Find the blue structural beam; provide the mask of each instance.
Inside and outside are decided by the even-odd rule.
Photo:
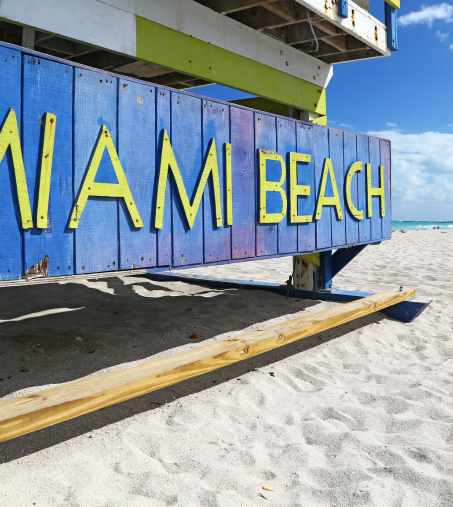
[[[260,281],[252,281],[232,279],[218,279],[193,275],[176,274],[173,272],[155,272],[151,271],[149,277],[156,281],[182,281],[188,283],[201,284],[213,288],[222,289],[235,288],[244,289],[267,290],[291,297],[314,300],[338,302],[347,302],[364,298],[373,294],[370,292],[339,290],[340,289],[315,291],[296,289],[288,285],[282,285],[270,282]],[[388,317],[400,322],[407,323],[412,322],[431,302],[406,301],[380,311]]]
[[[388,48],[395,52],[398,48],[398,16],[397,11],[398,10],[386,3],[385,6],[385,22],[387,29],[387,44]]]
[[[348,248],[340,248],[333,253],[330,251],[322,252],[320,255],[322,278],[322,289],[330,289],[332,286],[332,278],[336,275],[364,249],[366,245],[360,245]]]
[[[348,0],[339,0],[338,5],[338,15],[343,18],[347,18],[348,16]]]

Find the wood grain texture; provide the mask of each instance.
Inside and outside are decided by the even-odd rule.
[[[0,443],[20,436],[151,392],[255,356],[315,334],[341,325],[373,313],[413,297],[416,293],[411,288],[403,291],[391,291],[378,294],[359,300],[339,305],[333,305],[324,310],[300,312],[295,317],[260,330],[249,330],[232,338],[200,345],[187,352],[180,352],[168,357],[147,359],[132,366],[116,368],[110,371],[86,377],[20,397],[0,401]]]

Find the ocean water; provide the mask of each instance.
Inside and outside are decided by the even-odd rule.
[[[453,221],[392,221],[392,230],[399,230],[403,229],[407,230],[428,229],[453,229]]]

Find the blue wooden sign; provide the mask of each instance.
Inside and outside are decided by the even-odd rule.
[[[389,141],[292,120],[75,65],[8,45],[0,45],[1,78],[0,83],[0,280],[19,279],[36,271],[53,276],[139,268],[180,267],[313,252],[381,241],[391,236],[391,162]]]

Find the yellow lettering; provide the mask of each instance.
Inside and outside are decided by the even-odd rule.
[[[225,143],[225,153],[226,175],[226,225],[233,225],[233,211],[232,188],[232,147],[230,143]]]
[[[321,181],[319,195],[317,203],[315,216],[316,220],[320,220],[322,216],[323,206],[334,206],[338,220],[343,220],[343,214],[337,185],[332,160],[329,158],[325,158]],[[328,176],[331,182],[333,195],[331,196],[326,196],[327,182]]]
[[[39,187],[36,224],[38,229],[48,229],[48,216],[49,200],[54,149],[56,125],[56,115],[51,113],[46,113],[44,133],[42,150]]]
[[[164,129],[157,193],[156,205],[155,228],[160,229],[163,227],[164,207],[168,176],[170,171],[172,173],[189,228],[193,227],[202,200],[202,196],[208,181],[209,176],[212,176],[212,181],[214,193],[216,224],[217,227],[221,227],[223,222],[222,214],[218,164],[216,144],[215,139],[212,139],[206,157],[192,203],[190,201],[183,180],[167,131]]]
[[[3,159],[8,148],[10,148],[16,185],[17,197],[18,201],[22,227],[24,229],[29,229],[33,227],[32,213],[31,208],[23,158],[21,144],[17,122],[17,118],[14,109],[10,109],[2,127],[0,133],[0,161]]]
[[[290,223],[308,223],[312,222],[312,215],[298,215],[298,197],[307,197],[311,195],[311,187],[308,185],[300,185],[297,181],[297,163],[307,163],[311,162],[312,155],[300,153],[290,152],[289,157],[290,155]]]
[[[81,217],[88,201],[89,197],[101,197],[122,198],[129,212],[131,219],[133,225],[137,228],[143,227],[143,223],[130,190],[129,185],[109,131],[106,126],[102,126],[100,132],[87,172],[77,199],[71,214],[69,228],[74,229],[78,228]],[[102,183],[94,181],[98,170],[105,150],[106,150],[110,158],[118,183]]]
[[[287,210],[287,198],[286,193],[283,187],[286,179],[286,166],[283,157],[278,153],[261,150],[259,150],[259,191],[260,211],[259,215],[260,219],[260,223],[264,223],[273,224],[278,223],[285,217]],[[274,192],[279,193],[282,203],[281,211],[278,213],[268,213],[266,200],[268,192]],[[278,181],[267,180],[267,161],[274,161],[279,162],[281,170],[280,177]]]
[[[368,203],[367,210],[367,214],[370,219],[373,215],[372,202],[372,197],[378,197],[380,202],[380,216],[383,217],[385,216],[385,197],[384,174],[384,168],[383,164],[379,165],[379,180],[380,182],[379,187],[372,187],[372,167],[370,163],[366,163],[367,183],[367,197]]]
[[[352,163],[346,175],[345,188],[346,201],[348,208],[353,216],[355,218],[360,221],[364,219],[364,212],[356,207],[353,201],[351,187],[354,175],[362,171],[363,167],[363,163],[361,161],[357,161]]]

